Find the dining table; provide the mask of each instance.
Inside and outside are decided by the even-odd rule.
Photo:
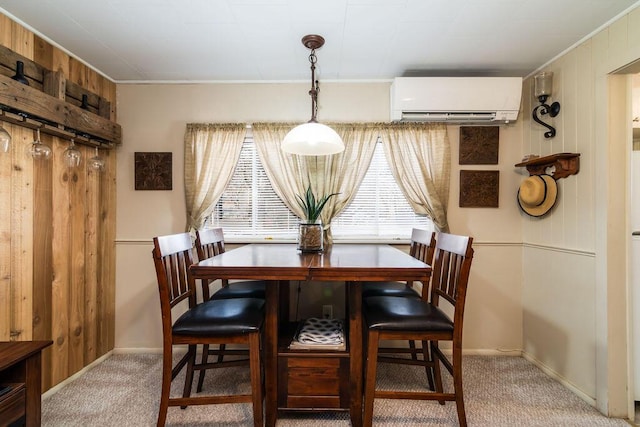
[[[190,272],[195,279],[213,280],[220,279],[254,279],[266,281],[264,337],[263,348],[265,384],[265,423],[267,427],[274,427],[279,415],[285,411],[348,411],[352,426],[362,427],[363,383],[363,339],[362,292],[363,282],[382,281],[399,281],[428,283],[432,267],[394,246],[383,244],[345,244],[337,243],[327,246],[323,252],[300,252],[296,244],[282,243],[252,243],[225,252],[191,265]],[[346,345],[343,351],[296,349],[288,348],[298,325],[297,319],[291,320],[289,314],[289,285],[291,281],[299,281],[308,287],[320,282],[345,282],[345,317]]]

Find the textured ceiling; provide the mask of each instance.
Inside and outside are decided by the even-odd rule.
[[[309,79],[308,51],[299,40],[306,34],[321,34],[326,40],[325,46],[318,50],[318,75],[322,80],[387,79],[404,75],[500,75],[525,76],[631,7],[640,5],[638,0],[317,0],[28,0],[0,0],[0,10],[116,81],[275,81]]]

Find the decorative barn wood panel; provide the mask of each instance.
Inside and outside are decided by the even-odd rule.
[[[96,154],[93,147],[79,145],[83,160],[79,168],[70,171],[64,164],[61,156],[69,144],[68,139],[44,133],[40,139],[52,147],[54,157],[48,162],[33,161],[25,155],[26,148],[35,138],[35,130],[5,121],[0,123],[12,136],[11,153],[0,153],[0,340],[52,339],[55,343],[43,352],[43,390],[47,390],[75,373],[113,348],[115,325],[115,184],[116,156],[114,150],[100,150],[99,155],[104,158],[106,166],[103,172],[87,169],[87,160]],[[31,60],[44,70],[53,70],[52,79],[31,87],[72,105],[66,111],[77,109],[84,90],[95,95],[89,95],[90,110],[106,120],[102,128],[111,135],[116,135],[107,121],[115,122],[116,85],[0,13],[0,44],[20,56]],[[2,69],[0,75],[7,76],[7,71]]]

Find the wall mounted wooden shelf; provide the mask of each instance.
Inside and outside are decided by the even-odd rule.
[[[121,126],[110,120],[111,106],[107,100],[66,79],[61,72],[54,72],[0,45],[0,120],[34,129],[39,129],[44,133],[67,139],[73,138],[76,142],[95,146],[100,145],[106,148],[122,142]],[[29,85],[23,84],[12,79],[16,61],[22,61]],[[83,97],[86,101],[83,108]]]
[[[540,175],[545,174],[548,167],[555,167],[555,170],[553,174],[554,179],[564,178],[578,173],[580,164],[579,159],[580,153],[558,153],[556,154],[535,158],[516,164],[515,167],[525,167],[530,175]]]

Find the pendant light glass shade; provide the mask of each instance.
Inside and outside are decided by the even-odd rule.
[[[73,138],[71,141],[70,145],[64,152],[63,157],[64,155],[64,160],[68,168],[74,168],[79,166],[81,162],[81,153],[79,149],[75,146]]]
[[[331,128],[323,124],[310,122],[295,127],[286,135],[281,144],[281,149],[285,152],[300,155],[312,155],[316,156],[337,154],[343,151],[345,147],[343,142],[339,135]]]
[[[0,151],[6,153],[10,151],[11,137],[11,136],[8,131],[1,126],[0,127]]]
[[[46,160],[50,158],[52,154],[52,150],[48,145],[41,142],[40,139],[40,132],[38,128],[37,133],[36,140],[29,145],[27,149],[27,154],[35,160],[41,159]]]
[[[542,72],[534,76],[534,93],[537,98],[544,96],[550,96],[552,90],[553,72]]]

